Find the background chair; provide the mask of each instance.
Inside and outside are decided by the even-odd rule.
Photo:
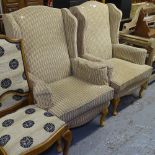
[[[154,80],[155,82],[155,38],[150,36],[149,38],[148,33],[149,35],[153,28],[153,32],[155,29],[155,25],[154,27],[155,21],[155,14],[154,16],[155,10],[155,5],[151,3],[144,3],[143,5],[139,6],[133,17],[132,21],[128,23],[124,24],[123,29],[120,33],[120,41],[123,43],[136,46],[145,48],[147,51],[147,59],[145,63],[148,65],[153,66],[153,72],[151,76],[150,82],[151,84]],[[145,13],[144,19],[138,19],[140,18],[140,14],[142,9],[144,10],[146,14]],[[142,32],[141,34],[137,33],[135,33],[137,30]]]
[[[35,100],[42,108],[47,109],[54,115],[60,118],[64,121],[71,127],[75,127],[83,125],[91,120],[101,113],[100,125],[103,125],[104,118],[107,113],[107,109],[109,102],[113,97],[113,89],[108,86],[107,67],[101,64],[95,64],[78,57],[77,56],[76,37],[77,31],[77,19],[66,9],[56,9],[43,6],[35,6],[21,9],[21,10],[3,16],[5,28],[7,36],[11,36],[17,38],[23,38],[23,43],[26,57],[26,61],[29,67],[29,73],[31,82],[33,85],[33,92]]]
[[[4,100],[9,100],[9,106],[15,103],[10,100],[10,95],[13,95],[14,98],[18,99],[24,96],[27,98],[26,106],[21,108],[13,113],[10,113],[10,109],[7,105],[5,108],[6,116],[0,118],[0,154],[2,155],[19,154],[23,154],[27,155],[32,154],[39,154],[46,150],[54,143],[62,137],[65,142],[64,150],[63,151],[64,155],[67,155],[70,143],[71,143],[72,137],[71,133],[66,124],[58,118],[50,113],[42,109],[37,107],[37,105],[31,105],[34,104],[32,97],[32,93],[30,93],[28,78],[27,73],[25,68],[24,53],[23,53],[21,40],[13,40],[9,39],[4,36],[0,36],[0,79],[1,83],[0,92],[0,101],[4,107],[8,102]],[[5,113],[0,112],[0,115]]]
[[[147,84],[147,82],[150,76],[152,71],[151,67],[145,65],[146,54],[146,50],[125,45],[119,43],[119,27],[122,13],[117,9],[115,5],[111,4],[104,4],[97,2],[90,1],[78,6],[73,7],[70,9],[73,14],[78,20],[78,34],[77,39],[78,50],[79,56],[88,60],[94,61],[101,62],[108,67],[109,73],[110,83],[111,87],[113,87],[115,91],[114,98],[112,102],[114,107],[113,111],[113,115],[117,115],[117,108],[120,101],[120,97],[130,94],[139,87],[141,88],[139,95],[141,97],[143,91]]]
[[[0,90],[0,94],[7,94],[7,98],[3,97],[3,100],[0,101],[0,117],[17,109],[24,106],[28,103],[28,98],[30,98],[29,94],[30,90],[29,89],[26,77],[25,67],[23,67],[21,56],[21,51],[20,51],[22,47],[21,46],[16,40],[14,41],[8,39],[6,40],[5,36],[1,36],[0,39],[0,83],[1,81]],[[20,95],[20,96],[18,95],[19,93]],[[13,93],[12,91],[13,89]]]

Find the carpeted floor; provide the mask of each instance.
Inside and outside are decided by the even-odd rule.
[[[130,96],[123,98],[122,103],[120,107],[120,111],[119,115],[115,117],[109,116],[106,121],[106,126],[102,128],[98,126],[98,118],[97,118],[91,122],[84,126],[73,130],[73,141],[72,145],[70,149],[69,155],[155,155],[155,82],[149,86],[147,91],[142,99],[137,99],[136,97]],[[54,146],[42,155],[58,155]]]

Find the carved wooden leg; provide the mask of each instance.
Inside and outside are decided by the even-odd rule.
[[[142,98],[144,94],[144,90],[146,89],[148,85],[148,81],[146,82],[142,85],[140,90],[139,93],[139,98]]]
[[[108,113],[108,105],[105,105],[101,113],[100,121],[100,125],[102,128],[105,124],[105,119]]]
[[[72,134],[70,130],[69,129],[64,133],[63,137],[64,141],[64,146],[63,155],[67,155],[69,150],[69,147],[71,143],[72,139]]]
[[[113,108],[113,114],[112,112],[113,116],[116,116],[118,114],[117,109],[118,106],[120,102],[120,98],[115,98],[112,100]]]
[[[62,151],[63,153],[62,142],[60,138],[57,142],[56,146],[57,150],[57,152],[61,153]]]

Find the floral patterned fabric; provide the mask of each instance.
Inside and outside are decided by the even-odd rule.
[[[49,137],[53,136],[55,132],[65,125],[65,123],[55,116],[54,117],[51,113],[36,107],[36,106],[32,105],[31,106],[27,106],[13,113],[1,118],[0,121],[0,147],[1,147],[6,151],[7,155],[12,155],[12,153],[16,155],[18,155],[25,152],[46,141]]]
[[[25,93],[29,91],[28,85],[24,69],[23,62],[22,58],[21,51],[20,43],[11,43],[4,39],[0,39],[0,96],[8,91],[13,90],[19,93]],[[22,97],[17,95],[7,95],[7,96],[1,99],[0,102],[0,111],[4,110],[13,106],[24,100],[25,98]]]

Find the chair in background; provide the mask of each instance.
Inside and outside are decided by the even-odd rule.
[[[141,98],[143,90],[146,86],[151,74],[152,70],[150,66],[145,65],[146,54],[146,50],[125,45],[119,43],[119,28],[121,17],[121,12],[112,4],[105,4],[93,1],[89,1],[81,5],[73,7],[70,9],[73,14],[78,20],[78,34],[77,41],[79,56],[88,60],[96,62],[101,62],[108,67],[109,73],[110,82],[110,86],[114,88],[115,92],[113,101],[112,102],[114,107],[113,110],[113,115],[117,115],[117,108],[120,101],[120,97],[130,94],[136,89],[141,88],[139,94]]]
[[[107,68],[101,64],[94,64],[77,56],[76,38],[77,32],[77,19],[66,9],[61,9],[51,8],[44,6],[34,6],[21,9],[21,10],[3,16],[6,34],[9,36],[17,38],[23,38],[23,43],[27,62],[29,69],[30,80],[33,85],[33,92],[35,100],[41,107],[49,110],[54,115],[60,118],[64,121],[71,127],[78,127],[88,122],[101,113],[100,125],[103,125],[109,104],[109,102],[113,97],[113,90],[108,84]]]
[[[147,51],[147,57],[146,64],[152,66],[153,66],[153,72],[151,76],[150,82],[151,82],[155,81],[155,41],[155,36],[154,38],[155,32],[155,5],[151,3],[145,3],[139,7],[136,12],[131,22],[124,24],[123,29],[120,33],[120,41],[127,44],[134,46],[145,48]]]
[[[54,116],[49,112],[39,108],[37,104],[33,105],[34,103],[31,96],[27,73],[25,67],[26,65],[24,59],[24,53],[23,53],[21,40],[13,40],[9,39],[4,36],[0,36],[0,83],[1,81],[0,90],[0,101],[2,105],[0,109],[5,107],[5,115],[0,120],[0,155],[11,155],[12,153],[17,155],[22,154],[26,155],[35,154],[39,154],[48,149],[51,145],[62,137],[65,142],[64,151],[63,149],[64,155],[67,155],[70,143],[71,143],[72,136],[70,131],[65,123],[55,116]],[[25,96],[27,100],[25,107],[17,107],[20,109],[10,114],[10,105],[14,103],[15,98],[18,102],[18,100]],[[4,115],[4,111],[0,111],[0,115]],[[11,94],[11,97],[14,99],[9,99]]]

